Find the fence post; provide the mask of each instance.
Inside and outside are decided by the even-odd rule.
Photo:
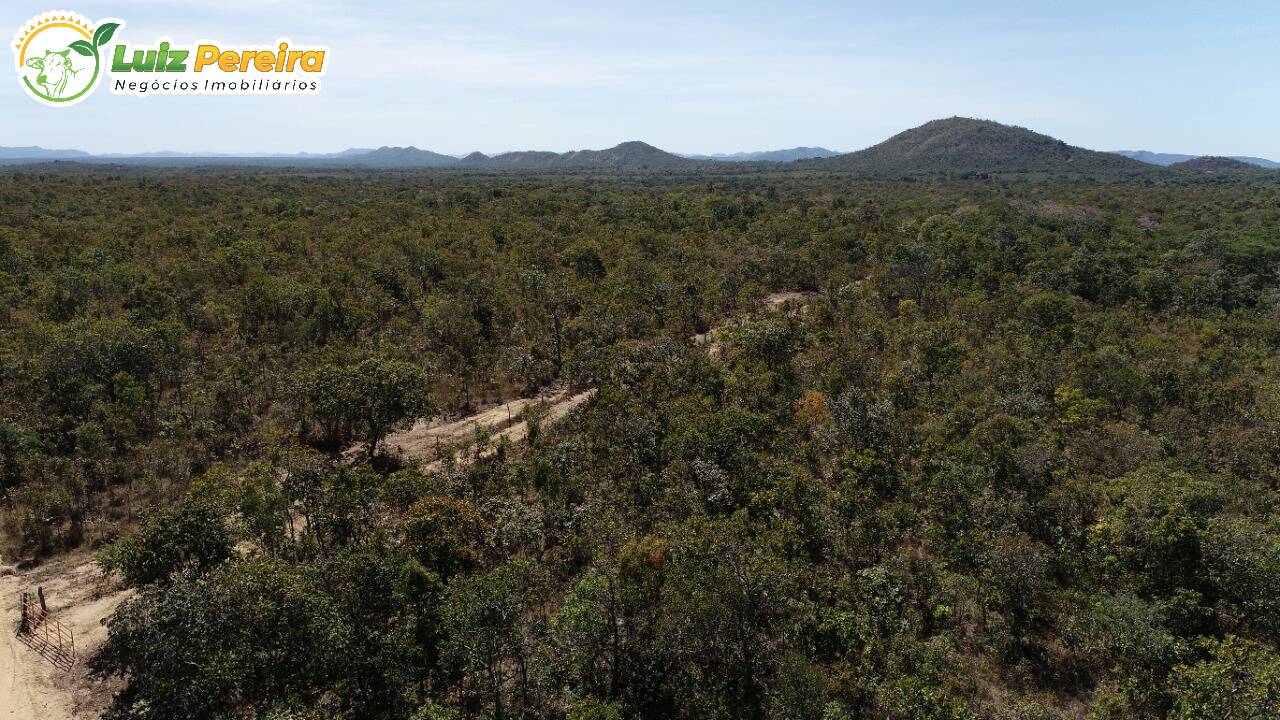
[[[21,612],[19,634],[25,638],[24,642],[56,666],[69,671],[77,662],[74,632],[70,627],[64,628],[61,622],[48,615],[42,588],[37,588],[37,594],[24,591],[20,593]],[[37,599],[41,601],[41,607],[37,609],[36,603]]]

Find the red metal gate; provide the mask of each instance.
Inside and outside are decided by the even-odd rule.
[[[48,614],[41,600],[29,593],[23,592],[21,596],[21,618],[17,636],[27,645],[56,666],[69,671],[77,661],[74,633]]]

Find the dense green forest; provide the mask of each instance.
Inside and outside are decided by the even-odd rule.
[[[109,620],[110,639],[96,666],[129,679],[109,718],[300,718],[841,719],[1277,718],[1280,700],[1280,185],[1246,180],[1177,184],[865,182],[785,175],[692,177],[239,176],[63,174],[0,175],[0,485],[6,553],[49,555],[89,546],[117,578],[141,591]],[[467,461],[425,468],[384,449],[382,438],[422,417],[459,415],[554,386],[596,394],[566,417]],[[760,300],[774,291],[810,292],[809,300],[766,308]],[[690,339],[717,327],[717,353]]]

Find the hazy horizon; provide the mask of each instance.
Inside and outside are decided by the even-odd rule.
[[[1189,2],[1116,4],[1089,2],[1051,8],[988,0],[957,9],[926,1],[906,12],[869,3],[799,2],[784,7],[761,3],[619,3],[606,8],[586,3],[398,2],[352,7],[330,0],[230,1],[211,8],[192,1],[118,0],[74,3],[68,7],[93,19],[116,16],[128,23],[121,36],[133,42],[217,40],[228,44],[265,43],[282,37],[331,47],[330,65],[321,94],[309,97],[140,98],[112,95],[105,87],[73,109],[49,109],[26,99],[13,79],[0,84],[8,112],[0,124],[0,145],[83,150],[94,153],[201,152],[243,154],[328,153],[354,147],[409,146],[445,153],[597,149],[636,139],[681,155],[749,152],[804,146],[856,151],[932,119],[961,115],[1021,126],[1091,149],[1280,157],[1280,142],[1269,119],[1278,109],[1275,73],[1247,72],[1280,62],[1280,10],[1260,1],[1215,8]],[[21,1],[0,11],[9,33],[50,6]]]
[[[350,151],[370,152],[383,147],[412,148],[425,151],[438,152],[429,147],[409,146],[348,146],[335,151],[294,150],[257,152],[213,151],[194,149],[177,150],[170,148],[132,152],[128,151],[109,151],[90,154],[94,156],[115,156],[136,157],[167,154],[200,156],[287,157],[303,155],[335,155]],[[683,157],[719,159],[804,148],[825,150],[840,154],[853,153],[867,148],[840,149],[813,145],[800,145],[784,148],[751,148],[729,152],[704,153],[695,151],[676,151],[658,148]],[[1208,153],[1184,153],[1146,148],[1085,148],[1098,151],[1121,154],[1145,153],[1157,156],[1183,156],[1187,158],[1215,156]],[[32,147],[55,152],[74,152],[84,150],[78,147],[55,147],[35,145],[0,145],[0,148],[21,149]],[[484,154],[490,157],[496,157],[508,153],[545,150],[541,148],[524,148],[495,151]],[[577,148],[556,152],[570,152],[576,150],[596,150],[612,148],[623,143],[639,139],[623,140],[603,148]],[[1245,153],[1234,153],[1223,157],[1242,158],[1246,157],[1267,160],[1271,158]],[[439,153],[440,154],[463,159],[471,152]]]

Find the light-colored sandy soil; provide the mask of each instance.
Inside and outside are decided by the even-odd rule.
[[[567,416],[571,411],[591,398],[594,394],[594,390],[589,390],[573,395],[564,393],[544,401],[547,405],[545,411],[540,420],[543,425],[552,425]],[[494,434],[493,440],[495,443],[505,440],[512,444],[516,444],[524,441],[528,434],[528,424],[524,421],[519,421]],[[482,452],[482,457],[487,453]]]
[[[817,300],[818,294],[814,292],[789,291],[770,294],[764,299],[763,304],[767,309],[780,309],[789,303],[793,303],[803,308]]]
[[[102,623],[134,591],[121,589],[103,576],[91,558],[83,554],[65,557],[19,574],[0,577],[0,666],[0,720],[85,720],[98,717],[120,685],[118,679],[105,679],[91,672],[84,661],[95,653],[107,638],[107,629]],[[59,669],[27,645],[16,633],[20,618],[19,598],[22,591],[34,593],[37,587],[43,587],[50,616],[74,632],[79,661],[70,671]]]
[[[450,455],[459,463],[476,454],[467,450],[473,447],[478,435],[488,435],[491,447],[480,451],[482,457],[490,453],[492,446],[504,440],[516,445],[527,437],[528,427],[523,415],[543,405],[542,424],[550,424],[558,421],[594,395],[593,389],[572,395],[566,390],[556,390],[537,397],[516,399],[458,420],[446,421],[440,418],[419,421],[410,429],[389,435],[384,442],[386,451],[423,464],[426,469],[438,469]]]

